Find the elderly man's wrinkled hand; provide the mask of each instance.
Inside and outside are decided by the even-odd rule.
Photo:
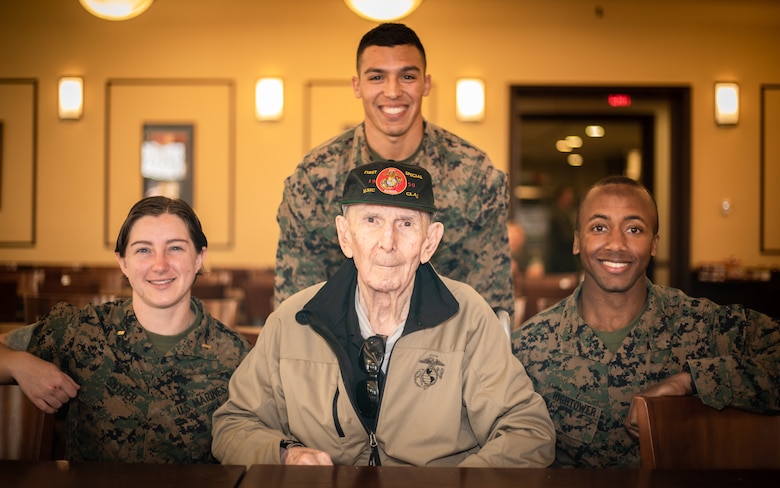
[[[333,465],[330,455],[323,451],[306,447],[292,447],[292,448],[284,450],[282,457],[282,464],[291,465]]]

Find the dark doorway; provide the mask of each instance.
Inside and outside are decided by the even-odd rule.
[[[611,174],[624,174],[640,181],[652,191],[658,201],[661,226],[659,252],[647,272],[654,281],[687,290],[689,286],[690,132],[690,89],[686,87],[566,87],[512,86],[510,192],[511,218],[522,225],[526,232],[525,253],[532,259],[543,260],[547,268],[565,261],[555,257],[554,233],[555,196],[568,186],[577,199],[587,187],[602,177]]]

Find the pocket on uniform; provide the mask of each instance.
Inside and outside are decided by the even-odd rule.
[[[601,408],[576,398],[570,397],[557,390],[551,390],[543,393],[552,420],[556,428],[557,436],[567,438],[579,444],[588,444],[592,442],[597,431],[599,419],[601,415]]]

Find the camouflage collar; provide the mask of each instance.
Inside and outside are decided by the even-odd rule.
[[[668,349],[672,342],[672,332],[669,327],[665,304],[658,285],[654,285],[649,279],[645,277],[648,291],[645,307],[640,316],[635,319],[636,323],[633,329],[625,339],[632,344],[633,352],[639,354],[651,351]],[[582,291],[582,282],[570,296],[564,299],[560,306],[560,322],[558,326],[559,343],[561,352],[567,354],[586,357],[592,357],[592,352],[602,348],[594,346],[593,342],[599,340],[593,330],[584,320],[578,310],[577,304]],[[605,361],[612,357],[612,353],[601,358]]]

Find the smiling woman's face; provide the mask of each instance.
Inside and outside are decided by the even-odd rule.
[[[138,219],[130,230],[125,257],[115,256],[122,271],[128,279],[133,291],[134,307],[168,308],[185,303],[189,308],[190,290],[203,263],[205,248],[197,251],[192,241],[186,225],[180,217],[167,213],[157,216],[145,216]]]

